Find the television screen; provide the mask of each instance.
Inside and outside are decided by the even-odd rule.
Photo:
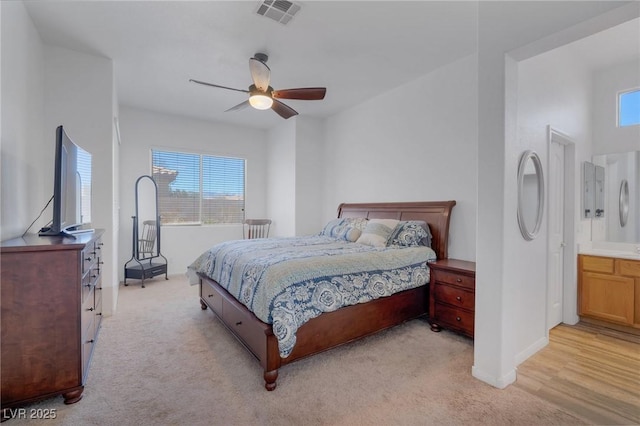
[[[50,235],[71,234],[90,230],[91,216],[92,158],[91,154],[73,142],[66,133],[62,125],[56,129],[56,149],[54,167],[53,219],[50,226],[42,229],[39,235]]]

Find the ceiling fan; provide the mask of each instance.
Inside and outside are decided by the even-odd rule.
[[[326,93],[326,88],[322,87],[286,89],[282,90],[275,90],[269,85],[270,81],[270,69],[266,64],[268,57],[265,53],[256,53],[249,61],[249,66],[252,79],[254,84],[250,85],[248,90],[233,88],[191,79],[189,81],[195,83],[249,94],[249,99],[225,111],[234,111],[243,109],[250,105],[257,109],[263,110],[271,108],[284,119],[287,119],[298,114],[295,110],[280,101],[279,99],[312,100],[319,100],[323,99]]]

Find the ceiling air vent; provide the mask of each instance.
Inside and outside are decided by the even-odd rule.
[[[270,18],[282,24],[287,24],[300,9],[300,5],[284,0],[263,0],[259,5],[256,13],[263,16]]]

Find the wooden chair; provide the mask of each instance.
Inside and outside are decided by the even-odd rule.
[[[268,219],[246,219],[243,224],[243,237],[246,239],[264,238],[268,238],[270,227],[272,220]]]
[[[139,247],[138,248],[138,254],[139,258],[148,258],[154,256],[154,250],[157,233],[157,225],[155,220],[144,220],[142,231],[139,239],[138,240]]]

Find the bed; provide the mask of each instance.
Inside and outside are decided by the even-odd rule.
[[[366,297],[366,301],[309,315],[294,329],[294,339],[283,343],[283,336],[292,336],[288,329],[283,332],[282,321],[270,321],[281,317],[272,311],[266,312],[254,308],[250,311],[252,297],[245,296],[245,291],[238,287],[220,265],[218,276],[204,272],[205,268],[200,267],[206,254],[215,259],[215,255],[205,252],[195,262],[199,267],[191,271],[197,278],[200,289],[200,303],[203,310],[211,309],[234,335],[259,361],[264,371],[265,388],[270,391],[275,389],[279,368],[294,361],[364,337],[426,314],[428,307],[428,278],[409,283],[413,278],[407,280],[406,289],[374,298]],[[379,219],[393,219],[401,221],[422,221],[427,223],[430,233],[432,256],[429,260],[447,258],[447,251],[450,217],[455,201],[433,201],[428,202],[372,203],[341,204],[338,208],[338,219],[351,218],[366,218],[368,222],[385,222]],[[280,269],[286,271],[288,266],[280,262],[277,254],[273,256],[262,256],[266,247],[274,242],[270,239],[229,242],[222,248],[216,246],[217,262],[221,265],[227,261],[227,257],[234,253],[238,246],[257,243],[254,253],[257,258],[269,258],[271,263],[277,263]],[[323,252],[325,259],[332,258],[333,250],[346,250],[341,246],[336,248],[320,237],[313,240]],[[406,273],[402,270],[387,282],[403,281],[397,277],[422,277],[426,275],[415,269]],[[343,245],[356,252],[350,259],[357,259],[363,249],[353,242]],[[416,254],[425,248],[403,248],[403,256],[413,250]],[[275,303],[279,299],[272,295],[272,306],[288,306],[287,302]],[[266,274],[258,265],[257,273],[253,266],[243,270],[249,269],[258,276]],[[311,270],[317,269],[319,259],[310,259]],[[271,275],[271,279],[279,275],[284,282],[286,273]],[[287,317],[304,316],[298,312]],[[298,259],[298,263],[304,263],[307,259]],[[287,288],[287,283],[282,283],[283,288]],[[374,249],[381,252],[387,249]]]

